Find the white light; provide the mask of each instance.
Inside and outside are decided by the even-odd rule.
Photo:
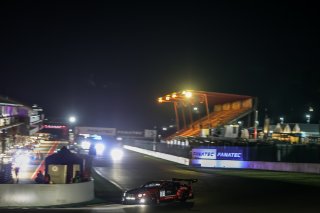
[[[123,156],[123,151],[121,149],[117,148],[113,149],[112,148],[111,155],[112,159],[115,160],[121,160]]]
[[[73,116],[71,116],[70,118],[69,116],[69,121],[70,123],[74,123],[76,120],[77,119]]]
[[[22,169],[23,169],[27,167],[28,167],[30,160],[30,156],[26,154],[21,154],[23,155],[18,155],[15,159],[15,166],[20,167]]]
[[[198,111],[198,107],[194,107],[193,109],[194,111]]]
[[[140,199],[143,195],[144,194],[138,194],[138,196]]]
[[[140,203],[145,203],[145,199],[143,197],[141,200],[140,198]]]
[[[99,135],[91,135],[92,138],[96,140],[102,140],[102,137]]]
[[[167,128],[165,127],[162,128],[163,131],[167,131]]]
[[[116,139],[119,141],[123,140],[122,139],[122,137],[117,137]]]
[[[95,146],[97,156],[98,155],[102,155],[105,148],[105,145],[101,143],[97,143]]]
[[[135,197],[126,197],[127,200],[135,200]]]
[[[89,149],[91,144],[90,142],[86,141],[82,141],[81,145],[82,149]]]

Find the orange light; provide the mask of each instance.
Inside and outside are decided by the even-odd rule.
[[[159,99],[158,97],[158,102],[161,103],[163,102],[163,100],[161,96]]]
[[[186,98],[191,98],[192,96],[192,92],[188,91],[186,91],[184,95],[185,95]]]
[[[177,96],[176,92],[175,94],[174,92],[172,95],[172,98],[176,98]]]
[[[166,98],[165,98],[167,101],[170,100],[170,96],[166,96]]]

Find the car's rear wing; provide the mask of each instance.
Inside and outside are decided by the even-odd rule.
[[[198,181],[198,179],[186,179],[176,178],[172,178],[172,181],[185,181],[190,183],[194,183]]]

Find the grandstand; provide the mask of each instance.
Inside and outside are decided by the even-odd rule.
[[[175,112],[176,114],[177,132],[169,136],[169,138],[180,136],[185,137],[196,136],[200,136],[201,130],[204,129],[209,129],[223,127],[224,125],[233,124],[239,120],[247,116],[249,121],[247,125],[249,126],[254,124],[251,120],[251,114],[255,111],[256,107],[256,98],[250,96],[231,94],[211,92],[198,91],[194,91],[188,90],[189,91],[176,92],[165,96],[158,99],[159,103],[166,102],[171,102],[175,104]],[[199,104],[203,104],[203,102],[206,106],[206,114],[201,116],[202,117],[194,121],[193,122],[193,117],[189,118],[189,123],[186,122],[185,116],[183,110],[189,106],[190,107]],[[179,114],[183,113],[183,128],[179,128],[181,122],[179,118]]]

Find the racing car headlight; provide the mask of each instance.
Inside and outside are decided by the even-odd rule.
[[[82,141],[81,145],[82,149],[89,149],[91,144],[90,142],[86,141]]]
[[[140,198],[140,203],[145,203],[145,199],[143,197],[141,200]]]
[[[101,143],[97,143],[95,146],[96,152],[98,155],[102,155],[105,148],[105,145]]]
[[[144,197],[146,194],[145,193],[141,194],[143,193],[139,193],[138,196],[138,198]]]

